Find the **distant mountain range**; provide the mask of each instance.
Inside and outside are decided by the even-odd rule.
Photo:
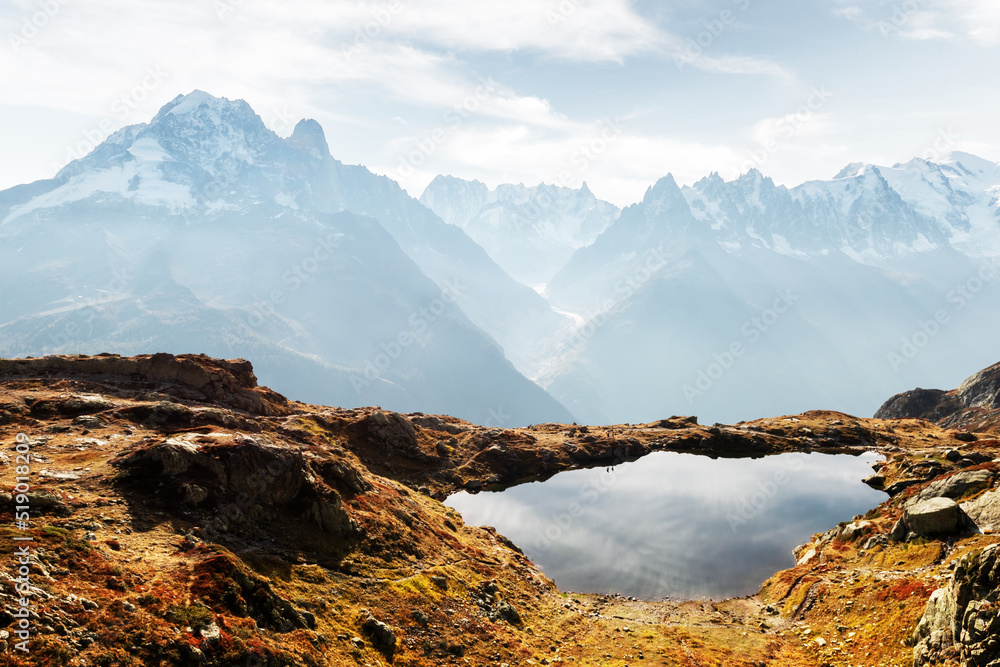
[[[497,186],[440,175],[417,201],[389,179],[332,158],[320,125],[303,119],[287,139],[273,134],[247,104],[196,91],[167,103],[150,123],[124,127],[84,158],[69,164],[52,179],[0,191],[0,276],[6,291],[0,317],[0,356],[23,356],[70,352],[194,352],[251,358],[262,382],[301,400],[349,406],[376,404],[395,410],[453,414],[485,425],[508,426],[544,421],[641,422],[684,412],[723,422],[820,407],[870,415],[887,396],[917,384],[957,385],[963,370],[995,362],[1000,281],[1000,165],[963,153],[887,167],[852,163],[833,178],[786,189],[754,170],[730,182],[714,174],[682,188],[668,175],[650,187],[642,201],[621,210],[583,188]]]
[[[608,202],[597,199],[585,184],[578,190],[542,184],[535,187],[520,185],[501,185],[492,191],[480,181],[468,181],[449,176],[439,176],[426,188],[419,201],[440,216],[445,222],[458,226],[485,249],[492,258],[514,278],[527,285],[544,286],[569,259],[575,251],[592,243],[619,215],[621,209]]]

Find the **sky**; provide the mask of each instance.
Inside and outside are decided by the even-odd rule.
[[[597,196],[623,206],[640,200],[647,187],[668,173],[687,185],[715,171],[729,180],[754,167],[786,186],[832,177],[850,162],[889,164],[961,150],[1000,162],[1000,3],[996,0],[464,0],[1,0],[0,13],[0,189],[49,177],[122,126],[149,121],[163,103],[196,89],[232,99],[246,99],[274,132],[286,137],[300,118],[316,118],[324,127],[334,158],[393,177],[416,198],[438,173],[497,184],[546,182],[575,188],[585,181]]]

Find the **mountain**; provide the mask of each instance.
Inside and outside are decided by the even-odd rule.
[[[712,227],[714,237],[731,249],[752,245],[799,256],[806,256],[839,250],[870,264],[944,246],[982,253],[982,241],[993,255],[1000,251],[996,230],[1000,206],[1000,165],[958,151],[939,163],[918,159],[888,167],[852,163],[830,181],[813,181],[790,189],[777,185],[754,169],[729,184],[714,174],[683,190],[694,216]]]
[[[936,422],[940,426],[981,432],[988,431],[997,432],[1000,428],[1000,364],[996,364],[969,377],[956,389],[949,391],[920,388],[892,396],[875,414],[876,419],[893,419],[918,418]]]
[[[287,140],[271,133],[248,105],[196,92],[167,103],[150,123],[123,128],[83,159],[68,164],[55,178],[0,192],[0,275],[7,290],[0,328],[0,355],[22,356],[67,352],[198,352],[254,358],[264,381],[303,400],[351,405],[383,404],[401,410],[447,411],[483,423],[502,424],[571,419],[567,411],[517,371],[481,323],[494,322],[493,333],[507,331],[507,343],[561,322],[536,293],[510,279],[463,231],[444,223],[389,180],[332,159],[321,128],[313,121],[301,121]]]
[[[543,287],[568,260],[575,250],[591,244],[618,216],[619,209],[608,202],[597,199],[585,182],[579,190],[543,184],[533,187],[505,184],[491,190],[480,181],[469,181],[450,176],[438,176],[428,186],[420,198],[421,202],[448,223],[459,227],[486,250],[490,257],[513,277],[526,285]]]
[[[922,376],[956,383],[955,364],[982,367],[997,353],[991,331],[1000,325],[1000,315],[993,307],[1000,295],[1000,205],[1000,166],[962,153],[937,163],[919,160],[892,167],[853,165],[832,180],[812,182],[788,190],[754,170],[729,183],[714,174],[684,189],[668,176],[655,184],[590,246],[578,250],[546,288],[545,295],[555,308],[574,315],[578,325],[553,343],[539,382],[585,422],[644,422],[664,413],[694,412],[722,422],[821,405],[856,414],[871,414],[884,399]]]

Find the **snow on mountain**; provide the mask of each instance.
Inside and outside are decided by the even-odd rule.
[[[125,207],[138,215],[149,208],[190,216],[211,216],[252,206],[265,208],[274,215],[290,210],[310,210],[331,213],[347,210],[378,219],[422,271],[443,288],[454,283],[463,285],[455,299],[471,320],[500,343],[507,357],[523,372],[534,373],[540,363],[535,342],[553,333],[563,321],[536,292],[512,279],[465,233],[447,224],[407,194],[395,182],[359,166],[345,165],[331,157],[321,126],[313,120],[301,121],[287,141],[271,132],[245,101],[231,101],[196,91],[167,103],[150,123],[123,128],[83,159],[72,163],[22,201],[12,197],[10,212],[0,217],[0,226],[38,211],[72,203],[106,207]]]
[[[947,385],[957,369],[981,367],[997,355],[992,333],[1000,323],[994,304],[1000,296],[1000,230],[996,199],[997,165],[964,154],[937,162],[917,161],[893,167],[853,164],[831,181],[810,182],[789,190],[754,170],[729,183],[714,174],[689,187],[679,188],[670,176],[661,180],[588,247],[580,249],[550,283],[545,294],[556,308],[579,315],[581,322],[558,337],[538,381],[585,421],[642,422],[668,413],[694,413],[727,422],[819,406],[864,414],[873,413],[884,395],[906,385],[904,378]]]
[[[302,120],[288,140],[271,133],[246,102],[221,99],[198,91],[167,103],[150,123],[123,128],[83,159],[70,163],[55,178],[0,192],[0,273],[9,293],[0,324],[0,353],[19,356],[64,351],[202,351],[223,356],[254,356],[262,380],[296,397],[345,405],[378,403],[399,409],[452,413],[479,421],[520,423],[572,419],[566,410],[515,370],[508,358],[524,357],[529,338],[541,337],[562,321],[535,292],[511,279],[463,231],[444,223],[390,180],[332,159],[318,123]],[[302,369],[311,381],[289,384],[288,368]],[[377,219],[340,215],[343,210]]]
[[[793,256],[807,256],[842,250],[864,261],[877,262],[885,258],[942,247],[958,232],[965,230],[960,220],[941,219],[914,207],[885,179],[882,168],[852,164],[831,181],[814,181],[789,189],[775,184],[754,169],[728,184],[715,174],[683,190],[694,216],[710,224],[717,240],[733,251],[747,245],[762,247]]]
[[[505,184],[491,191],[484,183],[439,175],[425,190],[420,201],[447,222],[461,228],[487,251],[494,260],[512,276],[524,284],[541,287],[555,274],[576,250],[589,244],[617,218],[620,210],[610,203],[597,199],[585,183],[578,190],[543,184],[533,187]]]
[[[583,188],[499,186],[441,176],[416,201],[389,179],[333,159],[319,123],[302,120],[287,140],[270,132],[247,104],[196,92],[171,101],[150,123],[126,127],[51,179],[0,191],[0,277],[7,288],[0,325],[0,354],[17,355],[69,351],[195,351],[253,358],[263,380],[316,401],[451,413],[501,425],[571,419],[563,404],[586,422],[641,422],[681,412],[727,421],[820,407],[871,414],[885,397],[921,383],[953,387],[967,371],[995,363],[1000,291],[1000,165],[963,153],[887,166],[851,163],[832,179],[786,188],[754,170],[728,182],[715,173],[682,188],[668,175],[649,187],[641,201],[620,211]]]

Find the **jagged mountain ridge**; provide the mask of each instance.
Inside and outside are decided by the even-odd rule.
[[[616,206],[596,198],[585,183],[578,189],[542,184],[532,187],[521,185],[503,184],[492,190],[482,183],[443,175],[435,178],[423,192],[419,201],[447,222],[461,228],[486,250],[494,260],[516,279],[527,285],[544,285],[565,263],[575,250],[591,244],[617,217],[620,211]]]
[[[870,414],[908,378],[941,377],[953,382],[957,359],[964,367],[987,365],[996,354],[989,332],[1000,320],[990,305],[998,298],[1000,215],[995,196],[1000,166],[960,153],[942,165],[920,160],[888,169],[855,165],[838,179],[785,189],[754,171],[728,183],[715,176],[683,189],[669,175],[650,187],[642,201],[623,210],[619,218],[588,247],[579,249],[544,291],[555,308],[578,315],[582,323],[556,344],[539,382],[586,421],[641,421],[673,405],[729,422],[784,408],[805,409],[818,403],[856,414]],[[950,188],[959,207],[950,215],[930,216],[933,199]],[[798,296],[795,306],[776,314],[771,306],[779,294],[789,290]],[[892,182],[910,182],[905,198],[892,187]],[[730,360],[734,344],[740,353]]]
[[[378,219],[420,269],[443,289],[457,282],[464,285],[455,298],[472,321],[498,341],[514,364],[529,373],[534,369],[532,342],[552,333],[562,321],[535,292],[511,279],[480,247],[457,228],[444,223],[387,177],[375,175],[364,167],[343,164],[331,156],[321,127],[313,120],[301,120],[287,141],[270,131],[244,100],[232,101],[197,91],[167,103],[150,123],[126,127],[111,136],[89,155],[68,165],[53,179],[0,194],[0,211],[10,206],[10,213],[0,217],[0,224],[52,207],[83,200],[99,206],[125,204],[140,210],[150,207],[188,216],[212,216],[250,206],[271,215],[300,210],[334,213],[346,210]]]
[[[64,351],[182,352],[196,349],[222,356],[253,356],[267,382],[284,389],[305,388],[304,399],[348,405],[381,404],[411,410],[439,405],[473,420],[516,423],[568,418],[570,414],[514,369],[497,343],[471,323],[467,310],[512,332],[508,340],[534,335],[560,320],[536,293],[507,277],[463,231],[444,223],[389,180],[331,158],[321,129],[315,121],[300,121],[289,140],[270,133],[249,106],[197,92],[174,99],[150,123],[122,128],[88,156],[67,166],[53,179],[0,192],[0,230],[4,285],[12,287],[2,323],[3,354],[18,356]],[[336,213],[344,209],[379,213],[380,221]],[[431,265],[433,283],[419,264]],[[297,375],[311,381],[293,383]]]
[[[246,246],[221,258],[208,253],[164,267],[122,258],[153,247],[132,237],[127,224],[104,238],[107,268],[76,262],[75,277],[63,270],[75,261],[57,257],[38,267],[11,245],[8,266],[34,272],[37,291],[13,290],[5,311],[17,324],[7,329],[9,354],[39,353],[64,336],[51,328],[70,309],[124,295],[115,267],[126,267],[156,284],[159,303],[207,304],[196,320],[211,321],[212,336],[202,348],[222,356],[245,354],[226,333],[249,317],[268,321],[237,342],[273,361],[260,366],[269,383],[283,386],[286,368],[306,368],[317,361],[351,392],[325,400],[355,404],[358,373],[396,349],[395,337],[412,332],[408,320],[452,290],[460,313],[502,345],[502,355],[593,421],[639,421],[682,408],[733,421],[790,405],[803,410],[819,403],[868,414],[889,394],[929,376],[948,387],[955,365],[941,350],[961,349],[963,365],[982,365],[991,358],[982,334],[997,317],[987,308],[997,283],[990,281],[970,299],[953,295],[998,248],[1000,166],[965,154],[886,167],[854,163],[833,179],[785,189],[754,171],[728,183],[715,175],[681,189],[670,176],[660,180],[595,238],[564,260],[567,248],[584,243],[604,224],[587,227],[601,204],[587,188],[501,186],[491,193],[485,185],[443,177],[423,197],[453,223],[474,211],[486,211],[485,222],[519,219],[541,202],[560,223],[529,227],[529,238],[561,238],[562,249],[538,251],[528,263],[554,271],[542,298],[507,274],[455,224],[447,224],[388,179],[332,159],[321,126],[302,120],[287,140],[270,133],[248,105],[196,92],[167,104],[151,123],[122,129],[85,159],[69,164],[56,178],[0,192],[0,233],[44,247],[50,228],[67,210],[97,230],[109,209],[145,219],[166,216],[217,240],[220,227],[204,224],[251,213],[257,221],[278,220],[306,235],[331,223],[322,216],[346,209],[372,215],[438,290],[409,290],[380,283],[375,301],[389,294],[392,316],[340,294],[335,302],[351,304],[342,318],[308,314],[309,324],[285,314],[261,316],[274,308],[265,280],[237,286],[202,268],[216,264],[243,271],[259,259]],[[395,363],[360,376],[367,399],[411,410],[428,393],[426,357],[415,363]],[[156,330],[179,345],[187,326],[183,317],[148,319],[146,298],[130,305],[127,331],[104,339],[130,353],[145,351],[151,339],[130,332]],[[980,316],[985,327],[947,325],[926,352],[897,366],[885,361],[944,305],[949,323]],[[754,347],[704,393],[696,383],[732,344],[746,342],[745,326],[765,345]],[[765,331],[751,325],[783,290],[803,294],[790,315]],[[284,256],[268,270],[277,278],[309,257],[305,236],[293,243],[299,256]],[[385,242],[371,242],[362,263],[382,267],[395,252]],[[366,344],[335,345],[357,321],[372,324]],[[493,343],[476,335],[452,337],[440,340],[486,351]],[[281,244],[260,222],[250,225],[257,237]],[[298,313],[317,312],[298,292]],[[98,320],[106,333],[114,329],[114,316]],[[485,412],[504,415],[503,400]],[[178,257],[202,252],[173,248]],[[447,390],[460,396],[465,380]],[[323,328],[325,344],[309,332]],[[447,410],[470,417],[463,405]],[[310,283],[292,274],[290,285]],[[691,404],[689,386],[701,392]],[[518,261],[534,255],[520,248]],[[849,322],[863,322],[863,336]],[[391,280],[412,282],[403,272]]]

